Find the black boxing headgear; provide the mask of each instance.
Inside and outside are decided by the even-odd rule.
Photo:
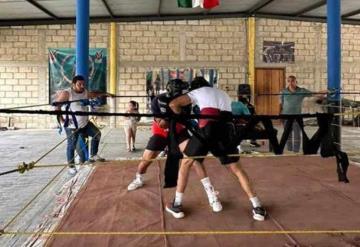
[[[168,96],[173,97],[175,97],[184,94],[189,91],[189,85],[187,82],[183,81],[180,79],[172,79],[167,83],[166,88]]]
[[[190,85],[190,91],[203,87],[211,87],[210,83],[203,77],[195,77],[192,81]]]

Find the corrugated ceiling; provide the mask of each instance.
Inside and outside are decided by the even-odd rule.
[[[199,8],[191,9],[177,8],[177,0],[90,0],[90,16],[92,22],[107,22],[111,21],[120,22],[171,20],[219,18],[247,17],[252,16],[267,18],[297,20],[321,22],[326,22],[326,0],[221,0],[221,5],[210,10],[206,10]],[[0,0],[0,26],[19,25],[64,24],[69,23],[74,23],[75,19],[76,0]],[[343,23],[352,24],[360,24],[360,0],[341,0],[341,11]]]

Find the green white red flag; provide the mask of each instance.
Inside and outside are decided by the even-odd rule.
[[[221,0],[177,0],[178,6],[178,7],[185,8],[193,8],[200,7],[206,9],[210,9],[215,7],[219,5],[220,1]]]

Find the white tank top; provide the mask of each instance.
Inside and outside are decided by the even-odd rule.
[[[197,89],[196,89],[186,94],[190,97],[190,98],[193,105],[198,105],[200,109],[201,110],[205,108],[213,108],[218,109],[221,111],[227,111],[231,112],[231,98],[223,91],[216,88],[210,87],[202,87]]]
[[[83,99],[88,99],[88,92],[85,88],[84,92],[80,93],[77,93],[71,88],[64,90],[69,93],[69,101],[75,101]],[[88,111],[88,106],[82,106],[80,102],[74,102],[70,104],[70,108],[69,110],[74,112],[77,111]],[[77,115],[76,117],[77,125],[78,123],[78,128],[82,128],[85,127],[89,120],[89,116],[81,116]],[[68,128],[76,128],[76,127],[73,121],[73,117],[69,114],[69,123]]]

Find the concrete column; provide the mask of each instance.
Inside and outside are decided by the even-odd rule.
[[[111,23],[110,26],[110,90],[109,90],[111,94],[115,94],[116,96],[117,88],[117,41],[117,34],[116,23]],[[116,98],[110,98],[110,112],[116,112]],[[116,127],[116,118],[117,117],[114,116],[110,117],[110,125],[111,129]]]
[[[327,0],[327,65],[328,87],[329,90],[336,90],[335,94],[328,95],[328,99],[330,100],[330,104],[335,107],[331,107],[333,113],[339,113],[341,104],[340,96],[339,92],[341,88],[341,7],[340,0]],[[340,145],[341,139],[341,117],[337,116],[335,119],[333,127],[334,133],[334,141]]]
[[[255,34],[256,30],[255,25],[255,17],[249,17],[247,21],[248,22],[247,33],[247,41],[248,61],[248,84],[250,85],[251,91],[251,100],[253,103],[255,99],[254,95],[255,95],[254,89],[255,91],[255,44]]]
[[[88,83],[89,70],[88,66],[89,54],[89,4],[90,0],[76,0],[76,74],[81,75],[85,77],[86,83]]]

